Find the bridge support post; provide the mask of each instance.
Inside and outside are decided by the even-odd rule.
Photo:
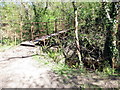
[[[57,31],[57,19],[55,19],[54,28],[54,33],[58,32]]]

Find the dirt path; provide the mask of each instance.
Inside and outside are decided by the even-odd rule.
[[[58,76],[58,75],[52,72],[52,70],[49,65],[47,66],[45,66],[39,63],[38,61],[34,60],[32,56],[36,55],[38,50],[40,50],[36,47],[30,47],[20,46],[16,46],[4,52],[0,52],[0,88],[22,88],[20,87],[25,88],[62,88],[77,87],[81,87],[81,85],[85,85],[96,87],[101,87],[114,88],[118,88],[119,86],[119,79],[115,79],[113,80],[110,78],[105,79],[101,79],[98,77],[94,75],[89,76],[89,77],[77,75],[75,76],[68,76],[71,78],[67,79],[67,78],[62,76]],[[42,56],[40,60],[46,60]],[[84,87],[86,86],[82,86]]]
[[[41,64],[37,62],[37,61],[32,58],[32,56],[36,55],[36,52],[38,49],[39,48],[31,47],[17,46],[19,47],[11,48],[11,49],[4,52],[1,52],[0,63],[0,77],[1,81],[0,83],[0,87],[5,87],[18,88],[22,87],[25,88],[42,87],[48,88],[51,87],[51,88],[54,87],[60,87],[56,85],[58,84],[56,82],[55,84],[51,86],[51,81],[53,80],[49,81],[50,80],[49,75],[50,70],[51,72],[51,68],[49,67],[44,67],[40,65]],[[51,73],[52,75],[52,72]]]

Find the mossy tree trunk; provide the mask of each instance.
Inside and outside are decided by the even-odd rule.
[[[118,22],[117,35],[117,46],[119,54],[119,58],[118,58],[120,62],[120,7],[117,8],[119,8],[118,13],[118,18],[117,16]]]
[[[116,3],[114,2],[110,3],[111,4],[107,3],[103,3],[106,4],[104,6],[106,14],[106,18],[105,22],[106,26],[105,24],[106,34],[106,38],[104,48],[104,54],[103,52],[104,56],[104,60],[108,62],[105,64],[109,64],[111,68],[112,66],[112,61],[114,53],[114,51],[115,47],[113,43],[115,40],[114,36],[115,38],[115,29],[112,27],[114,27],[114,23],[116,15],[116,8],[115,7]]]

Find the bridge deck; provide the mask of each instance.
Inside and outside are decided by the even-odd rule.
[[[38,39],[33,41],[34,42],[28,41],[22,42],[21,45],[26,46],[36,46],[34,45],[42,41],[43,42],[45,43],[45,40],[49,39],[50,37],[57,36],[61,34],[65,33],[71,30],[75,30],[73,29],[69,29],[67,30],[63,30],[56,33],[51,34],[49,35],[45,35]]]

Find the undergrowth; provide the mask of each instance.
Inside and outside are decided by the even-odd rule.
[[[120,72],[113,68],[109,67],[105,67],[104,66],[103,71],[100,71],[96,70],[95,73],[101,76],[120,76]]]
[[[84,74],[88,72],[84,69],[86,68],[76,68],[78,69],[74,68],[71,68],[68,66],[64,64],[60,63],[61,64],[57,64],[57,65],[53,67],[54,72],[60,75],[69,75],[70,73],[70,75],[83,74],[84,72]]]
[[[64,64],[66,63],[62,62],[56,63],[56,61],[61,61],[59,60],[58,60],[58,56],[62,55],[61,54],[61,52],[55,52],[51,50],[49,50],[45,53],[47,54],[42,56],[41,55],[37,55],[32,57],[41,63],[45,65],[49,65],[48,66],[52,64],[52,66],[51,66],[54,72],[57,74],[65,76],[72,74],[70,75],[76,75],[80,74],[78,75],[82,74],[85,75],[91,73],[95,73],[100,76],[105,76],[114,75],[119,76],[119,72],[115,71],[117,70],[109,67],[104,67],[103,71],[100,71],[96,69],[95,71],[91,72],[88,70],[87,71],[85,67],[71,68],[68,66]]]
[[[0,45],[0,52],[2,52],[12,47],[14,45]]]
[[[21,41],[20,40],[16,40],[16,42],[11,40],[7,38],[7,39],[2,40],[2,42],[0,39],[0,51],[4,51],[14,46],[18,45]]]
[[[40,63],[44,65],[47,65],[51,63],[43,58],[45,57],[41,58],[43,57],[40,58],[40,55],[36,55],[32,57],[34,58],[33,59],[38,61]]]
[[[80,74],[84,74],[88,72],[84,69],[86,68],[71,68],[63,63],[59,63],[61,62],[57,63],[53,62],[55,61],[51,61],[54,59],[50,60],[51,59],[50,56],[48,60],[47,56],[45,57],[40,55],[36,55],[32,57],[34,58],[33,59],[37,60],[40,64],[44,65],[51,66],[50,68],[52,68],[53,72],[57,73],[56,74],[65,76],[70,75],[77,75],[79,73]],[[49,55],[48,54],[48,56],[49,56]],[[47,59],[46,60],[46,58],[47,58]]]

